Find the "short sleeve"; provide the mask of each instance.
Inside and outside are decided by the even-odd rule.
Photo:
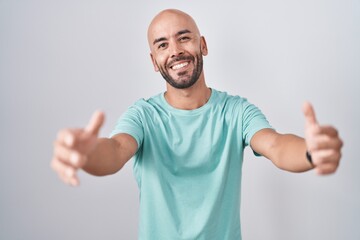
[[[243,140],[246,146],[250,145],[251,138],[252,138],[255,133],[262,129],[268,128],[272,128],[264,115],[260,110],[259,108],[254,105],[250,103],[245,99],[244,98],[243,105],[243,119],[242,117],[243,125]]]
[[[115,126],[115,127],[111,133],[110,136],[111,137],[115,136],[116,134],[125,133],[131,135],[136,140],[138,145],[138,150],[142,144],[144,135],[142,120],[141,115],[141,111],[138,106],[134,105],[134,106],[129,107],[127,111],[123,113],[121,117],[118,120]]]

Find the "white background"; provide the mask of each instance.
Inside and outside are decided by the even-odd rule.
[[[245,97],[261,108],[272,125],[280,132],[290,132],[303,136],[304,119],[301,111],[302,101],[309,100],[314,104],[320,123],[336,125],[345,143],[341,165],[337,173],[326,177],[319,177],[313,171],[301,174],[288,173],[277,169],[267,159],[255,157],[247,148],[244,161],[241,214],[243,238],[247,240],[319,240],[360,240],[360,163],[357,152],[360,116],[360,0],[315,0],[189,1],[147,1],[84,1],[72,0],[22,1],[0,0],[0,218],[0,239],[70,239],[137,239],[139,198],[137,186],[132,173],[132,162],[128,163],[123,170],[112,176],[99,178],[80,172],[81,186],[74,188],[64,185],[49,167],[52,154],[52,144],[58,130],[64,127],[84,127],[95,108],[106,111],[107,120],[100,136],[108,136],[120,115],[138,98],[147,98],[165,90],[165,84],[161,76],[153,71],[146,39],[147,25],[159,11],[168,8],[177,8],[187,12],[196,20],[201,32],[207,39],[209,54],[204,60],[205,76],[210,87]]]

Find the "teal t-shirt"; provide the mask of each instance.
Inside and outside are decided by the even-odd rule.
[[[138,149],[134,157],[134,174],[139,187],[140,195],[140,209],[139,240],[236,240],[241,239],[240,219],[240,198],[241,176],[244,146],[248,146],[253,135],[259,130],[271,127],[265,117],[257,107],[251,104],[245,99],[212,89],[212,93],[208,102],[200,108],[193,110],[184,110],[176,109],[167,103],[163,93],[146,100],[139,100],[122,115],[111,135],[126,133],[134,137],[138,144]]]

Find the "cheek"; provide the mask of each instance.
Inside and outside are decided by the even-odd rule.
[[[203,54],[203,53],[200,47],[195,47],[190,50],[189,48],[189,53],[194,57],[196,58],[198,56]]]
[[[197,54],[202,52],[202,50],[201,50],[203,46],[202,45],[200,41],[192,41],[187,47],[189,52],[191,52],[191,53],[196,55]]]
[[[161,55],[158,55],[156,59],[156,62],[158,66],[164,67],[166,64],[166,57]]]
[[[155,57],[152,58],[152,62],[155,70],[156,71],[158,72],[160,68],[164,66],[164,62],[163,58],[162,58],[158,56],[157,55],[155,59]]]

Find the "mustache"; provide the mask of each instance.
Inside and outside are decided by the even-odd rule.
[[[181,61],[185,61],[183,60],[188,61],[186,60],[190,61],[194,61],[195,59],[194,57],[190,55],[191,56],[179,56],[170,61],[167,65],[167,67],[169,67],[175,63],[176,62]]]

